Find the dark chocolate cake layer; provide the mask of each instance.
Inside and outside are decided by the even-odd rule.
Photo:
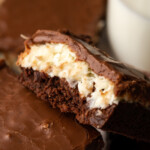
[[[0,76],[0,88],[1,86],[0,94],[1,98],[0,99],[0,149],[5,150],[15,150],[19,149],[26,150],[46,150],[50,149],[55,150],[72,150],[76,149],[87,150],[100,150],[103,146],[103,142],[101,137],[99,133],[94,129],[87,126],[83,126],[76,122],[73,116],[61,113],[58,110],[50,108],[47,102],[41,101],[36,98],[33,93],[32,93],[23,87],[18,82],[16,77],[12,74],[8,68],[1,65]]]
[[[105,109],[100,109],[96,108],[96,109],[89,110],[86,105],[86,98],[80,99],[79,94],[77,87],[76,89],[70,88],[68,84],[64,79],[60,79],[56,77],[50,78],[49,79],[47,75],[46,74],[31,70],[25,69],[20,77],[20,80],[23,85],[33,91],[37,96],[43,100],[49,101],[53,108],[58,108],[63,112],[72,112],[76,114],[76,119],[81,123],[85,124],[89,124],[97,128],[100,128],[107,131],[115,133],[118,133],[128,137],[149,142],[150,137],[149,132],[150,134],[150,121],[149,117],[150,115],[150,111],[143,107],[138,104],[135,104],[120,102],[118,106],[114,104]],[[100,111],[101,115],[96,114]]]
[[[18,65],[22,66],[23,72],[20,78],[20,80],[24,86],[28,87],[37,94],[37,96],[45,100],[48,100],[53,107],[59,107],[64,112],[72,112],[76,114],[76,118],[82,123],[91,125],[98,128],[127,136],[133,138],[150,142],[150,110],[149,112],[150,104],[150,79],[142,73],[115,60],[103,52],[79,39],[75,36],[53,31],[48,31],[42,30],[37,32],[24,43],[26,47],[25,52],[20,55],[18,61]]]
[[[106,0],[49,0],[43,0],[45,1],[37,0],[32,0],[32,2],[29,0],[22,1],[18,0],[2,0],[2,5],[0,2],[0,50],[12,50],[19,51],[21,48],[23,51],[23,41],[20,37],[20,34],[29,35],[33,34],[37,29],[68,29],[73,32],[79,35],[82,34],[90,35],[94,38],[96,35],[98,28],[98,24],[100,19],[104,16],[106,4]]]

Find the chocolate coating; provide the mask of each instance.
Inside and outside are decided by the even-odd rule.
[[[23,49],[23,41],[20,37],[20,34],[23,34],[27,36],[32,34],[38,29],[64,29],[62,28],[68,29],[73,32],[77,34],[84,34],[89,35],[93,37],[95,36],[97,31],[99,19],[101,19],[104,15],[106,3],[106,0],[85,0],[87,1],[81,0],[43,0],[45,1],[37,0],[32,0],[32,4],[30,0],[21,1],[19,0],[4,0],[0,9],[0,50],[14,50],[12,49],[18,50]]]
[[[60,150],[89,149],[101,149],[103,143],[100,135],[95,129],[88,127],[84,127],[78,124],[75,120],[73,116],[64,114],[55,109],[50,108],[47,102],[41,101],[36,98],[33,93],[30,92],[19,84],[16,77],[9,72],[8,68],[1,65],[0,76],[0,97],[1,95],[0,102],[0,149],[5,150],[21,149],[24,150],[46,150],[50,149],[55,150]]]

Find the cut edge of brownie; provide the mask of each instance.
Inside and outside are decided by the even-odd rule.
[[[97,109],[88,109],[85,98],[80,98],[79,93],[77,87],[75,88],[71,88],[68,83],[65,79],[60,79],[57,77],[48,77],[48,75],[42,72],[34,71],[32,69],[22,68],[23,71],[19,78],[20,82],[26,87],[30,89],[32,91],[39,97],[43,100],[49,101],[53,108],[57,107],[63,112],[70,112],[75,114],[77,119],[80,123],[85,124],[91,125],[97,128],[116,133],[132,138],[139,140],[144,140],[142,141],[150,142],[150,126],[149,128],[150,121],[149,117],[150,115],[150,111],[141,105],[137,103],[130,103],[122,101],[117,105],[114,104],[110,106],[105,109],[95,108]]]

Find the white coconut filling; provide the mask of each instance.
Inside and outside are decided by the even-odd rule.
[[[76,58],[76,54],[72,51],[71,50],[68,45],[64,44],[46,43],[48,44],[42,45],[33,45],[30,50],[27,49],[19,58],[18,63],[21,67],[28,68],[32,68],[33,70],[42,71],[46,73],[51,77],[57,76],[57,77],[66,79],[72,88],[75,88],[77,85],[81,97],[86,97],[86,98],[89,108],[93,109],[94,108],[99,108],[104,109],[113,104],[118,104],[118,101],[116,96],[115,96],[113,91],[114,87],[113,83],[104,77],[98,75],[91,70],[86,62],[77,60]]]

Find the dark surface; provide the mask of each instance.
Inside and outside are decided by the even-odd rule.
[[[109,134],[108,138],[111,140],[108,150],[150,150],[150,143],[145,143],[140,141],[132,140],[123,136],[122,136],[115,134]]]
[[[8,68],[4,66],[4,63],[0,61],[0,89],[1,87],[0,94],[0,149],[5,150],[15,150],[19,149],[26,150],[46,150],[50,149],[55,150],[72,150],[77,149],[82,150],[87,149],[87,150],[91,149],[95,150],[95,149],[99,150],[102,148],[103,142],[101,137],[99,133],[94,129],[90,127],[86,126],[82,126],[78,123],[76,121],[72,115],[60,113],[58,110],[50,108],[48,103],[43,101],[38,100],[34,95],[34,94],[29,91],[23,87],[18,82],[16,77],[12,74]]]
[[[5,51],[11,50],[16,51],[23,50],[23,39],[20,38],[20,34],[23,34],[27,36],[31,35],[38,29],[53,29],[51,30],[61,29],[65,28],[77,34],[84,34],[92,36],[94,40],[97,33],[99,20],[104,16],[106,4],[106,0],[49,0],[31,0],[27,0],[23,1],[19,0],[5,0],[0,8],[0,50]]]
[[[141,141],[149,142],[150,144],[150,110],[145,108],[142,106],[138,104],[128,103],[124,102],[120,102],[117,107],[113,110],[113,112],[109,117],[109,119],[105,123],[102,128],[102,129],[106,131],[120,134],[127,137]]]

